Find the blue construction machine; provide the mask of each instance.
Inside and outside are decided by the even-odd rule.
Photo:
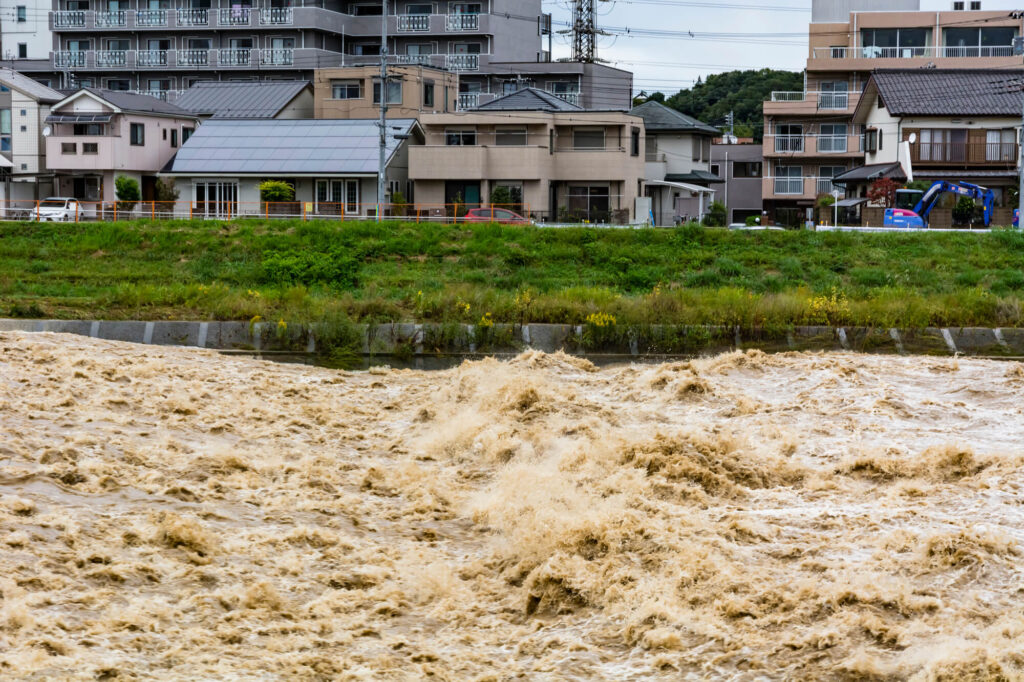
[[[927,227],[929,214],[943,194],[951,193],[970,198],[982,206],[984,226],[990,226],[993,214],[995,197],[991,189],[964,182],[936,181],[927,191],[903,189],[896,192],[896,207],[884,211],[884,227],[918,228],[922,229]]]

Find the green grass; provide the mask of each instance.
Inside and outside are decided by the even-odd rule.
[[[302,323],[342,317],[355,321],[477,322],[488,312],[496,322],[584,323],[591,313],[610,313],[618,324],[729,324],[765,328],[804,324],[835,324],[905,326],[1023,326],[1021,299],[1024,294],[1024,236],[1021,232],[872,234],[794,231],[733,232],[688,226],[671,230],[574,228],[561,229],[509,226],[246,220],[238,222],[0,223],[0,316],[123,319],[262,319]]]

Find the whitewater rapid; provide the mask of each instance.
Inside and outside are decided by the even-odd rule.
[[[0,679],[514,679],[1022,679],[1024,669],[1024,365],[1014,362],[872,355],[739,352],[690,362],[597,369],[584,359],[530,352],[510,361],[478,360],[450,370],[348,372],[222,356],[210,351],[134,345],[53,334],[0,333]]]

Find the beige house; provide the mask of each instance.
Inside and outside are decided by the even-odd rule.
[[[388,66],[387,106],[389,118],[415,118],[423,114],[455,112],[459,89],[459,74],[439,68],[417,64]],[[355,66],[351,67],[316,69],[314,80],[314,110],[316,119],[370,119],[379,117],[380,101],[380,66]]]
[[[409,148],[409,178],[414,184],[417,205],[461,204],[471,206],[487,205],[496,187],[507,187],[517,207],[537,220],[557,221],[626,222],[634,220],[636,198],[643,195],[644,170],[644,120],[625,111],[588,111],[544,91],[530,88],[505,96],[469,112],[420,116],[426,144]]]
[[[52,106],[46,122],[50,130],[46,140],[47,166],[55,172],[54,193],[61,196],[70,196],[86,201],[112,202],[115,198],[115,177],[124,175],[136,179],[140,184],[143,200],[153,200],[156,174],[168,163],[182,144],[187,141],[198,125],[198,118],[176,106],[152,97],[124,92],[94,89],[82,89]]]

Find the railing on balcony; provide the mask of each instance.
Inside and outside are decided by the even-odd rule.
[[[141,50],[137,53],[136,62],[137,67],[164,67],[168,65],[168,50]]]
[[[248,26],[251,22],[251,8],[245,7],[234,7],[232,8],[223,8],[219,10],[219,26]]]
[[[917,142],[911,146],[911,159],[913,163],[925,165],[930,164],[962,164],[1012,166],[1016,164],[1018,159],[1018,145],[1012,142],[1006,143],[927,143]]]
[[[164,27],[168,25],[167,14],[167,10],[163,9],[153,9],[149,10],[139,10],[136,14],[136,26],[145,27]]]
[[[81,68],[86,66],[86,51],[59,51],[54,54],[54,66],[60,68]]]
[[[846,135],[829,135],[827,136],[819,136],[817,139],[817,151],[823,153],[845,153],[848,148],[848,139]]]
[[[86,15],[85,11],[59,11],[53,13],[53,24],[54,28],[77,28],[84,27],[86,22]]]
[[[818,108],[825,110],[844,110],[848,108],[849,104],[849,92],[823,92],[818,95]]]
[[[178,95],[182,94],[183,90],[132,90],[131,93],[150,96],[165,101],[173,101]]]
[[[845,110],[849,107],[851,93],[847,91],[835,92],[800,91],[772,91],[771,96],[771,102],[794,102],[817,101],[817,108],[825,110]]]
[[[127,64],[127,51],[123,50],[97,50],[95,53],[96,67],[101,68],[114,68],[125,67]]]
[[[177,66],[208,66],[210,62],[209,56],[210,50],[206,49],[189,49],[185,50],[178,50],[176,56],[176,62]]]
[[[433,55],[425,54],[408,54],[404,55],[395,55],[394,57],[396,64],[406,64],[429,65],[431,64],[431,59]]]
[[[274,7],[261,9],[259,15],[261,25],[289,25],[293,24],[293,9],[290,7]]]
[[[580,92],[557,92],[552,90],[548,90],[549,93],[570,103],[579,106],[580,104]]]
[[[771,91],[771,102],[801,102],[805,100],[807,92],[802,91]]]
[[[263,50],[261,54],[261,62],[263,65],[278,66],[289,66],[293,64],[294,60],[294,50],[289,48],[279,48],[277,49]]]
[[[843,188],[833,184],[832,178],[818,178],[816,185],[816,195],[830,194],[837,189],[841,192],[843,192]]]
[[[177,24],[180,26],[206,26],[210,23],[208,14],[209,10],[205,9],[177,9]]]
[[[813,59],[849,59],[853,58],[876,59],[947,58],[974,58],[1013,57],[1013,46],[979,46],[939,46],[917,47],[910,46],[890,47],[866,46],[853,48],[849,47],[832,47],[814,48]]]
[[[457,106],[459,110],[463,110],[474,109],[479,106],[480,100],[480,96],[482,93],[475,92],[473,93],[459,93],[458,95]]]
[[[479,14],[470,14],[456,13],[447,16],[446,27],[446,31],[472,31],[479,30],[480,25]]]
[[[800,152],[804,151],[804,141],[802,135],[777,135],[775,138],[775,143],[774,145],[776,153]]]
[[[95,24],[97,28],[123,27],[127,26],[127,16],[128,12],[124,10],[117,10],[113,11],[99,11],[95,12]]]
[[[400,32],[425,32],[430,30],[430,14],[400,14],[397,18],[397,30]]]
[[[776,177],[774,180],[774,193],[778,195],[802,195],[804,192],[804,178],[800,177]]]
[[[218,57],[218,66],[231,66],[235,67],[242,66],[249,66],[251,59],[251,49],[241,48],[231,48],[227,49],[220,49]]]
[[[479,55],[473,54],[463,54],[459,55],[446,55],[446,66],[449,70],[456,71],[474,71],[479,69]]]

